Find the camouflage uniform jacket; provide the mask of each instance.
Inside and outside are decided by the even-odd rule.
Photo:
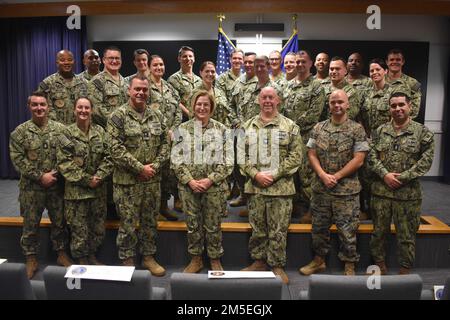
[[[111,75],[107,72],[105,70],[94,77],[88,84],[89,90],[89,96],[94,104],[93,113],[93,121],[106,129],[108,119],[115,109],[127,102],[128,98],[127,89],[127,85],[123,77],[119,74],[119,82],[115,81]]]
[[[232,120],[232,126],[242,125],[241,124],[237,116],[237,112],[239,104],[242,103],[243,96],[248,87],[253,84],[258,82],[256,75],[249,79],[247,79],[246,74],[243,74],[234,84],[231,91],[231,98],[229,101],[231,109],[233,113]]]
[[[169,153],[169,149],[166,128],[163,116],[159,110],[154,110],[147,106],[145,111],[142,116],[137,112],[133,108],[128,102],[116,110],[108,121],[107,131],[110,141],[110,153],[115,165],[113,175],[113,183],[121,185],[131,185],[139,183],[138,176],[142,171],[145,164],[152,164],[157,173],[148,183],[159,183],[161,178],[161,173],[160,169],[164,163],[168,160]]]
[[[240,165],[240,171],[248,177],[245,187],[245,193],[256,194],[260,194],[272,196],[285,196],[295,194],[295,189],[293,175],[298,169],[302,162],[302,146],[303,144],[299,128],[293,121],[279,114],[269,123],[263,123],[259,114],[248,121],[242,126],[246,133],[245,144],[238,142],[238,158],[245,155],[245,162]],[[266,188],[260,187],[254,179],[257,173],[263,171],[271,171],[275,182],[270,186]],[[264,145],[268,149],[266,153],[268,159],[263,159],[259,149],[259,145]],[[278,140],[278,146],[272,140],[273,137]],[[272,148],[275,148],[276,153],[272,154]],[[270,162],[275,162],[271,166]]]
[[[407,74],[402,74],[399,79],[390,79],[386,73],[386,80],[390,85],[394,87],[394,92],[398,92],[397,87],[400,87],[398,91],[403,92],[405,86],[409,89],[408,95],[411,100],[411,113],[410,115],[412,119],[416,118],[419,114],[421,103],[421,83],[416,80],[416,79],[406,75]]]
[[[87,135],[80,130],[75,122],[74,124],[65,127],[59,138],[59,143],[57,152],[58,166],[59,170],[65,179],[65,191],[64,198],[68,200],[77,200],[97,198],[102,196],[106,196],[106,184],[103,183],[95,189],[89,187],[90,180],[95,175],[103,180],[111,174],[113,167],[112,161],[109,155],[106,140],[106,134],[103,128],[92,123]]]
[[[226,72],[220,75],[216,81],[215,86],[219,89],[225,94],[228,103],[231,99],[232,95],[232,91],[234,84],[238,78],[242,75],[236,76],[234,75],[231,69]]]
[[[256,116],[260,113],[260,108],[258,100],[259,95],[262,89],[266,87],[272,87],[276,90],[281,102],[283,99],[283,93],[281,88],[272,81],[270,79],[266,84],[260,87],[257,81],[248,85],[245,90],[240,91],[238,100],[239,102],[237,105],[237,119],[241,125],[250,119]],[[279,110],[283,109],[282,103],[280,103]]]
[[[39,181],[43,174],[57,169],[57,160],[56,149],[58,142],[58,138],[65,126],[60,123],[55,121],[49,120],[47,125],[43,130],[36,125],[31,119],[18,126],[11,134],[10,139],[10,154],[11,160],[15,168],[20,174],[20,181],[19,185],[21,189],[44,190],[39,183]],[[58,184],[56,184],[49,189],[56,189]]]
[[[379,178],[374,181],[372,185],[372,193],[376,195],[399,200],[414,200],[422,198],[421,189],[418,177],[423,176],[430,168],[432,164],[434,153],[434,135],[428,128],[419,123],[412,121],[402,131],[397,134],[391,123],[384,124],[377,129],[372,141],[372,148],[369,157],[369,164],[371,169]],[[396,190],[392,190],[385,184],[383,179],[386,174],[391,172],[400,173],[397,179],[404,183],[402,187]]]
[[[81,73],[77,75],[80,76],[84,78],[88,83],[94,76],[89,74],[88,70],[86,70]]]
[[[189,188],[188,183],[193,179],[198,180],[208,178],[214,183],[206,192],[225,192],[228,188],[226,178],[230,175],[233,169],[233,156],[232,152],[233,144],[227,146],[227,142],[226,127],[218,121],[211,119],[206,127],[202,128],[201,123],[194,118],[180,125],[179,130],[175,131],[175,141],[172,148],[171,161],[171,167],[174,171],[178,179],[179,184],[179,188]]]
[[[329,174],[334,174],[341,170],[349,162],[354,158],[354,153],[359,152],[365,152],[369,151],[369,146],[364,129],[361,125],[349,119],[337,126],[332,123],[330,119],[319,123],[314,127],[310,138],[307,144],[307,148],[316,150],[317,157],[323,170]],[[334,188],[329,189],[325,186],[320,178],[315,173],[312,185],[312,191],[319,193],[327,193],[333,195],[351,195],[359,193],[361,188],[357,172],[340,180]]]
[[[270,78],[283,92],[286,87],[287,87],[288,83],[288,82],[285,77],[285,73],[284,72],[280,72],[276,77],[274,77],[271,75],[270,74]]]
[[[302,136],[311,130],[316,123],[318,123],[325,103],[325,97],[324,92],[318,81],[315,81],[312,75],[305,80],[299,83],[297,80],[292,80],[284,91],[284,106],[282,112],[282,114],[295,122],[300,128]]]
[[[44,93],[47,99],[49,107],[49,118],[64,124],[70,124],[75,121],[75,117],[73,111],[75,100],[81,97],[88,97],[88,83],[84,78],[78,75],[74,75],[71,81],[67,81],[58,73],[54,73],[43,80],[39,85],[37,91]]]
[[[157,109],[161,112],[165,119],[165,123],[168,129],[173,131],[181,124],[182,120],[182,112],[179,106],[180,99],[177,92],[168,82],[161,78],[162,86],[162,93],[160,90],[153,82],[150,82],[150,93],[149,97],[152,102],[151,107]]]
[[[184,75],[181,69],[179,71],[171,75],[168,79],[168,81],[177,92],[180,98],[180,102],[187,108],[189,109],[190,103],[189,99],[193,90],[194,90],[196,86],[200,85],[202,83],[202,79],[198,76],[194,74],[192,78],[185,74]]]
[[[325,94],[325,106],[322,115],[322,120],[329,118],[329,98],[332,92],[338,89],[341,89],[345,91],[348,97],[349,105],[348,113],[348,117],[353,120],[357,119],[360,112],[361,106],[361,102],[360,97],[358,93],[355,88],[344,79],[341,83],[339,83],[338,87],[334,87],[330,80],[329,84],[323,85]]]
[[[395,91],[402,90],[402,93],[409,90],[405,87],[398,86],[397,89],[386,83],[383,89],[377,90],[373,85],[368,92],[363,104],[361,111],[361,117],[363,121],[364,126],[367,132],[371,134],[381,125],[389,122],[391,118],[390,113],[389,98],[391,94]]]
[[[353,86],[357,93],[361,102],[363,101],[366,96],[368,91],[372,88],[373,84],[371,78],[361,74],[358,79],[357,79],[352,82],[348,81],[348,74],[345,78],[345,79],[349,84]]]

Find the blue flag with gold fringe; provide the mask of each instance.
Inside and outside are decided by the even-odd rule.
[[[282,49],[281,53],[282,61],[282,65],[281,65],[283,72],[285,71],[284,66],[284,57],[285,57],[287,53],[292,52],[296,53],[298,50],[298,33],[295,29],[293,33],[287,42]]]
[[[216,65],[216,73],[219,75],[227,71],[231,68],[231,64],[230,60],[231,54],[235,47],[234,45],[224,32],[222,28],[219,27],[218,32],[218,45]]]

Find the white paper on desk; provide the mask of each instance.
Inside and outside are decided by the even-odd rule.
[[[208,271],[208,278],[211,279],[228,279],[249,278],[276,278],[275,274],[271,271]]]
[[[7,262],[7,259],[0,259],[0,264]]]
[[[102,280],[119,281],[130,282],[134,271],[136,267],[122,266],[104,266],[82,265],[73,265],[69,267],[66,273],[65,278],[72,278],[89,279]]]

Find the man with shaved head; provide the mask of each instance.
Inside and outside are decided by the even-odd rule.
[[[99,68],[101,63],[100,59],[99,54],[96,50],[90,49],[88,49],[84,54],[83,59],[83,63],[85,67],[85,71],[84,71],[78,75],[81,76],[88,81],[89,81],[96,75],[100,72]]]
[[[39,85],[37,91],[43,93],[47,100],[49,108],[49,118],[64,124],[72,124],[75,120],[73,110],[73,106],[76,99],[87,96],[88,90],[87,85],[87,81],[81,76],[74,74],[73,69],[75,62],[73,54],[68,50],[62,50],[57,53],[56,59],[56,63],[58,71],[44,79]]]
[[[319,80],[328,80],[329,62],[329,56],[327,53],[321,52],[323,53],[320,53],[316,56],[314,65],[316,69],[317,73],[314,77]]]
[[[288,283],[288,277],[283,269],[286,263],[286,254],[287,234],[292,208],[292,199],[295,193],[293,175],[298,169],[302,161],[302,141],[299,127],[291,120],[285,117],[278,112],[280,101],[276,90],[271,86],[262,88],[258,96],[260,113],[246,121],[242,126],[245,131],[245,140],[238,144],[238,158],[243,155],[244,161],[240,165],[241,172],[246,175],[245,193],[249,195],[249,221],[252,228],[252,233],[249,243],[249,251],[254,262],[242,271],[262,271],[271,269],[275,274],[280,276],[284,283]]]
[[[313,217],[312,232],[312,244],[315,257],[310,263],[299,270],[303,275],[308,275],[326,270],[325,258],[330,248],[330,228],[333,222],[336,225],[341,243],[338,257],[345,263],[345,275],[355,275],[354,264],[360,259],[356,249],[356,234],[359,223],[359,194],[361,187],[358,178],[357,171],[363,164],[369,147],[364,129],[361,125],[349,119],[347,112],[349,108],[348,96],[344,90],[335,90],[330,94],[329,101],[331,118],[316,125],[307,144],[310,164],[316,174],[312,184],[311,212]]]
[[[359,95],[359,96],[363,98],[367,90],[372,87],[372,83],[370,78],[362,74],[364,66],[364,61],[361,54],[357,52],[351,54],[348,58],[347,63],[347,74],[345,78],[347,82],[353,86]]]

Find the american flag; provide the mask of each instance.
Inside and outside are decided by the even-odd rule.
[[[219,75],[227,71],[231,68],[230,57],[231,57],[231,53],[235,48],[234,44],[231,42],[224,32],[222,28],[219,28],[218,37],[218,47],[216,65],[216,71],[218,75]]]

